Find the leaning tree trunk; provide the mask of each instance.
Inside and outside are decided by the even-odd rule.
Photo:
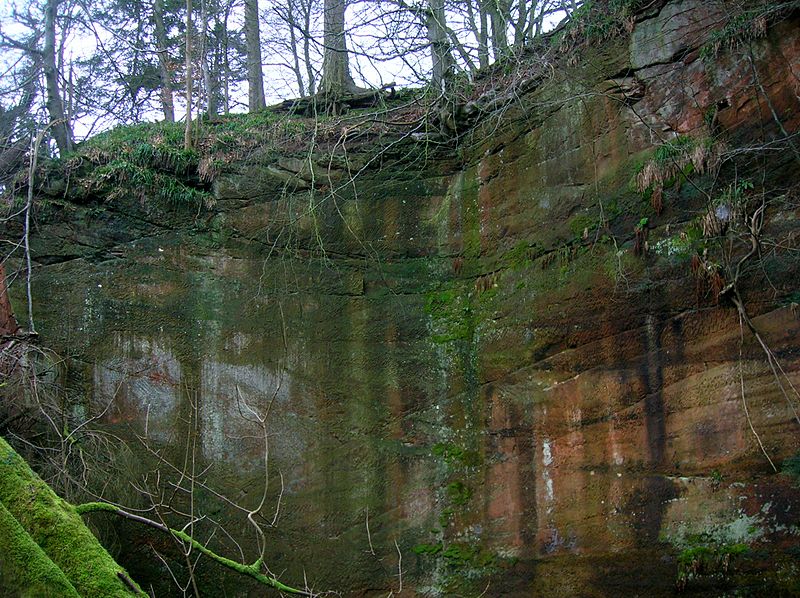
[[[73,144],[71,128],[66,116],[63,102],[59,88],[55,46],[56,32],[56,13],[60,0],[46,0],[44,25],[45,35],[43,53],[43,65],[46,83],[47,95],[46,105],[50,118],[54,138],[60,154],[63,155],[72,150]]]
[[[258,5],[258,0],[245,0],[245,33],[247,53],[248,93],[249,111],[254,112],[264,108],[265,102],[263,80]]]
[[[10,596],[55,596],[67,598],[80,598],[79,594],[61,570],[44,552],[6,508],[0,501],[0,551],[4,555],[0,562],[0,587]]]

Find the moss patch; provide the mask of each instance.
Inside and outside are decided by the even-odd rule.
[[[0,502],[0,566],[0,589],[9,594],[30,597],[38,596],[71,598],[80,596],[62,571],[52,561],[36,543],[4,505]]]
[[[145,595],[138,587],[134,590],[123,579],[135,586],[127,574],[110,556],[83,522],[73,507],[55,494],[49,486],[39,478],[5,440],[0,437],[0,500],[32,540],[63,573],[78,593],[85,598],[109,598]]]

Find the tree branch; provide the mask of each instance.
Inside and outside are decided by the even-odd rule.
[[[222,556],[211,550],[188,534],[182,531],[173,529],[163,524],[145,517],[126,511],[108,503],[102,502],[90,502],[75,506],[75,510],[81,515],[94,512],[110,512],[129,520],[137,522],[169,534],[187,543],[192,547],[221,565],[251,578],[262,584],[290,594],[306,596],[313,596],[312,592],[296,588],[286,585],[274,578],[263,574],[260,569],[263,562],[260,558],[250,565],[242,564]]]

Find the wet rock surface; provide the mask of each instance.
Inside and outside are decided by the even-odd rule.
[[[185,434],[186,411],[199,404],[195,432],[215,483],[244,502],[260,499],[264,449],[256,428],[242,413],[244,404],[269,413],[271,501],[281,496],[280,518],[269,536],[268,562],[286,578],[351,595],[398,595],[401,568],[404,594],[542,596],[672,595],[684,551],[698,545],[749,547],[740,570],[698,573],[687,588],[718,595],[738,586],[745,592],[795,593],[799,493],[791,476],[773,473],[752,434],[754,428],[777,465],[800,450],[800,428],[788,382],[800,387],[796,252],[771,253],[741,281],[754,323],[781,363],[787,400],[761,347],[741,324],[735,309],[699,286],[682,243],[705,206],[703,172],[667,190],[661,214],[634,188],[637,168],[676,134],[708,135],[711,126],[735,149],[779,139],[800,129],[800,30],[796,15],[776,24],[752,46],[752,64],[734,52],[706,61],[698,53],[721,26],[719,5],[689,1],[667,2],[660,12],[636,24],[630,40],[586,51],[581,62],[525,96],[498,119],[483,121],[462,143],[462,161],[427,159],[422,146],[349,182],[319,183],[317,169],[287,157],[274,173],[250,163],[214,182],[218,203],[209,216],[161,223],[136,210],[92,213],[89,205],[40,225],[34,239],[36,316],[40,333],[62,353],[96,411],[114,399],[106,423],[119,433],[143,432],[166,450]],[[799,166],[790,150],[743,167],[791,195]],[[769,214],[769,234],[785,240],[797,226],[797,207]],[[649,251],[634,256],[635,227],[646,219]],[[139,562],[145,553],[132,546],[119,558]],[[246,592],[236,580],[218,591]],[[155,576],[151,570],[129,566],[132,575]]]

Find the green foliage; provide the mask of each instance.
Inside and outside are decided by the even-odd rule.
[[[120,127],[93,137],[82,144],[75,153],[64,158],[57,163],[65,172],[74,173],[75,184],[85,195],[104,194],[111,202],[130,194],[141,201],[154,200],[169,208],[208,206],[213,202],[212,196],[198,180],[199,153],[192,149],[185,149],[183,145],[183,127],[177,123],[145,123],[136,125]]]
[[[73,181],[72,191],[84,196],[103,195],[107,200],[114,201],[128,195],[138,198],[144,205],[153,201],[169,209],[210,207],[214,201],[207,185],[226,168],[257,149],[267,155],[277,147],[290,147],[308,132],[308,122],[269,111],[227,116],[199,124],[195,136],[197,149],[184,149],[184,126],[179,123],[147,123],[119,127],[100,134],[82,143],[76,151],[55,163],[61,177]]]
[[[679,159],[686,153],[690,151],[698,144],[694,138],[685,135],[681,135],[662,144],[656,148],[653,159],[657,164],[664,165]]]
[[[431,544],[426,544],[422,543],[424,544],[419,544],[412,547],[412,552],[419,555],[437,555],[441,553],[444,549],[443,543]]]
[[[743,207],[747,200],[746,196],[747,192],[754,189],[754,183],[747,179],[739,179],[739,180],[727,186],[723,192],[715,198],[713,202],[715,206],[727,205],[734,209]]]

